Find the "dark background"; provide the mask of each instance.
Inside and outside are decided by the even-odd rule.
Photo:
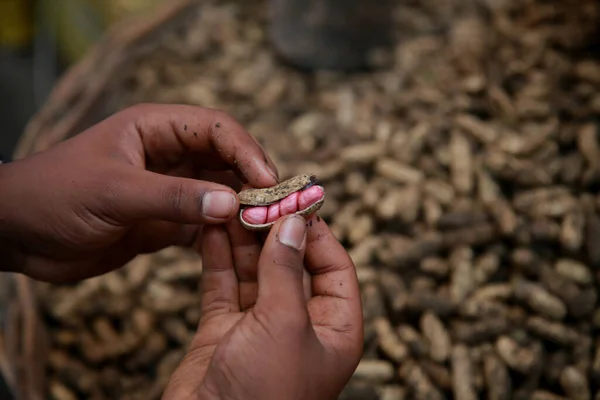
[[[32,58],[30,53],[20,53],[10,49],[0,48],[0,125],[2,129],[0,133],[0,153],[5,159],[11,157],[18,139],[28,120],[34,112],[36,108],[34,100],[32,78]],[[0,374],[0,400],[10,400],[11,397],[5,384]]]
[[[32,14],[32,35],[29,41],[17,46],[11,43],[0,42],[0,154],[5,158],[11,158],[18,140],[30,118],[44,103],[49,93],[60,74],[64,72],[66,63],[62,61],[53,32],[48,23],[36,20]]]
[[[5,160],[10,159],[20,136],[29,119],[37,108],[34,98],[33,81],[33,58],[31,49],[16,49],[5,46],[0,46],[0,127],[0,155]],[[0,400],[11,400],[12,398],[4,381],[0,374]]]
[[[10,161],[19,139],[29,120],[44,103],[52,87],[68,63],[60,60],[55,39],[50,28],[46,25],[37,21],[33,35],[28,42],[18,46],[0,41],[0,155],[4,161]],[[0,373],[0,400],[12,400],[12,397]]]
[[[32,59],[31,54],[21,52],[21,54],[10,49],[2,48],[0,51],[0,125],[3,129],[0,133],[0,154],[6,158],[11,156],[18,139],[28,120],[32,115],[36,108],[33,92],[32,73]]]

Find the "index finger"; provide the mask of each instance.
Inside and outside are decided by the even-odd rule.
[[[147,158],[161,162],[174,163],[191,153],[197,153],[199,157],[204,156],[214,169],[228,167],[236,173],[240,179],[254,187],[267,187],[275,185],[278,181],[276,169],[272,161],[259,144],[239,123],[223,111],[187,105],[157,104],[144,104],[134,106],[122,112],[123,118],[131,120],[130,131],[134,140],[141,140],[144,154],[138,154],[145,162]]]
[[[312,284],[313,298],[308,302],[309,310],[316,332],[323,338],[330,338],[329,332],[342,333],[354,343],[358,343],[362,346],[361,336],[363,331],[362,320],[362,307],[359,286],[354,263],[346,251],[323,220],[317,216],[312,216],[308,221],[307,242],[305,260],[307,269],[313,275]]]

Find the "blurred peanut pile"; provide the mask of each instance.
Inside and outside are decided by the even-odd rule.
[[[396,12],[399,40],[394,51],[373,53],[374,72],[349,75],[325,72],[301,73],[283,66],[272,52],[266,33],[267,11],[262,0],[207,2],[184,30],[162,38],[161,46],[129,71],[126,82],[113,89],[112,106],[118,109],[140,101],[187,103],[226,110],[258,137],[286,177],[299,173],[316,173],[326,189],[327,199],[321,213],[353,256],[362,289],[366,333],[364,358],[341,398],[350,399],[600,399],[600,312],[596,311],[600,262],[600,146],[599,142],[600,112],[600,6],[593,0],[578,0],[577,5],[545,0],[399,1]],[[155,255],[140,257],[123,270],[69,287],[38,286],[51,334],[49,390],[56,399],[157,399],[194,333],[199,318],[201,266],[198,257],[172,248]]]

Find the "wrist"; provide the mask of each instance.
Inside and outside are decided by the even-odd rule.
[[[14,216],[13,197],[10,180],[12,169],[10,165],[0,161],[0,271],[7,272],[19,272],[24,262],[23,254],[20,249],[20,245],[16,238],[17,232],[13,216]]]

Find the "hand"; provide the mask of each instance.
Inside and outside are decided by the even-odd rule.
[[[14,262],[10,270],[24,273],[36,279],[54,282],[70,282],[104,273],[121,266],[140,253],[153,252],[170,245],[189,245],[194,241],[201,225],[223,223],[237,216],[239,205],[235,190],[243,183],[255,187],[267,187],[277,183],[276,169],[257,141],[235,121],[220,111],[180,105],[138,105],[116,114],[84,132],[49,149],[24,159],[0,166],[0,252],[12,249],[9,255]]]
[[[257,240],[236,221],[229,222],[226,230],[220,226],[205,226],[200,250],[203,258],[202,298],[202,318],[187,355],[173,375],[163,395],[163,400],[225,400],[286,400],[290,399],[335,400],[352,375],[361,357],[363,341],[362,311],[358,283],[353,262],[324,222],[313,216],[307,225],[303,217],[289,216],[280,219],[271,230],[262,249]],[[306,301],[302,280],[304,266],[311,273],[313,297]]]

